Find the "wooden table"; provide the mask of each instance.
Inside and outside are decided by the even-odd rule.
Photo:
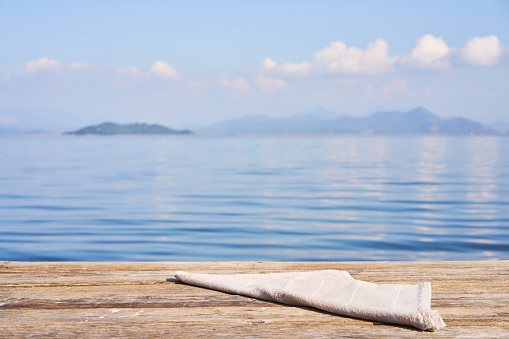
[[[509,261],[488,262],[139,262],[0,262],[0,337],[10,338],[39,337],[163,337],[167,338],[186,337],[290,337],[294,338],[333,337],[432,337],[509,338]],[[448,326],[439,332],[422,332],[412,328],[390,325],[336,315],[310,308],[289,306],[182,284],[173,279],[174,271],[181,270],[208,273],[261,273],[316,270],[335,269],[349,271],[354,278],[376,283],[394,283],[415,284],[427,281],[432,283],[432,308],[438,310]]]

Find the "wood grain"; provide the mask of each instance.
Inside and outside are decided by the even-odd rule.
[[[0,262],[0,338],[56,337],[122,337],[126,338],[179,337],[189,338],[210,337],[254,337],[267,338],[377,337],[406,338],[417,337],[450,338],[454,337],[475,338],[509,338],[509,261],[490,262],[145,262],[141,263],[85,262]],[[244,273],[260,273],[315,270],[320,269],[336,269],[349,271],[354,278],[377,283],[391,283],[414,284],[430,280],[433,290],[432,307],[439,311],[447,325],[445,329],[432,333],[419,331],[411,328],[384,324],[335,315],[309,308],[289,306],[182,284],[172,278],[176,270],[223,274]]]

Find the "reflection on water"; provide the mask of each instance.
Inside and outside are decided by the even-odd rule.
[[[130,137],[0,138],[0,230],[0,256],[4,260],[448,260],[509,259],[509,143],[505,137],[385,136],[355,136],[351,137]]]
[[[478,189],[469,191],[466,196],[467,199],[474,202],[487,202],[491,200],[497,199],[496,192],[496,186],[497,180],[495,171],[497,170],[498,156],[498,144],[496,139],[492,140],[487,138],[482,140],[482,142],[474,143],[470,142],[468,146],[470,162],[469,161],[468,168],[471,182],[479,184]],[[476,213],[476,210],[471,210],[466,212]]]

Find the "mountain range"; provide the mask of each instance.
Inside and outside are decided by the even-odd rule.
[[[299,113],[285,118],[273,118],[261,115],[253,115],[220,122],[196,130],[197,133],[206,134],[277,134],[310,133],[450,133],[454,134],[473,133],[477,134],[490,133],[497,133],[492,129],[475,121],[464,118],[457,118],[443,119],[423,107],[419,107],[407,112],[391,111],[374,113],[366,117],[354,117],[336,114],[319,107],[307,113]]]
[[[456,134],[481,134],[502,133],[509,134],[509,123],[502,121],[484,125],[478,122],[461,117],[445,119],[439,117],[425,108],[419,107],[407,112],[393,111],[377,112],[365,117],[355,117],[335,113],[325,109],[318,107],[308,112],[298,113],[288,117],[276,118],[260,115],[251,115],[229,120],[221,121],[205,127],[195,127],[191,129],[195,132],[201,134],[288,134],[363,133],[367,134],[372,133],[433,133]],[[157,134],[193,134],[189,129],[178,130],[155,124],[137,123],[123,125],[110,122],[106,122],[98,125],[83,128],[62,134],[77,135]],[[39,134],[51,134],[51,132],[39,129],[35,130],[7,128],[0,125],[0,135]]]

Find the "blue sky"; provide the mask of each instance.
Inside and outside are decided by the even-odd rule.
[[[286,116],[320,106],[336,112],[360,116],[379,110],[407,110],[421,105],[443,117],[462,116],[484,122],[509,119],[509,1],[185,1],[0,1],[0,128],[42,128],[58,131],[106,121],[127,122],[141,121],[161,123],[174,127],[204,125],[221,120],[252,114]]]

